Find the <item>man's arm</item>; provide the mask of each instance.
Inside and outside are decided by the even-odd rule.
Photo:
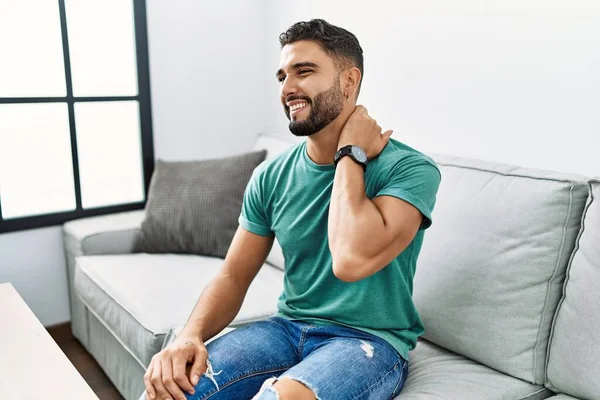
[[[233,239],[223,265],[219,273],[205,288],[180,335],[186,335],[190,334],[198,337],[205,342],[220,332],[231,323],[239,311],[251,283],[266,260],[275,238],[257,235],[239,227]]]
[[[337,164],[330,205],[328,225],[328,238],[333,261],[333,273],[340,279],[346,281],[357,281],[373,274],[385,267],[407,247],[414,238],[423,220],[423,216],[417,208],[407,202],[391,196],[380,196],[370,200],[366,195],[363,168],[348,157],[343,157]],[[368,159],[376,158],[388,143],[392,130],[383,133],[381,128],[374,119],[370,117],[365,106],[358,105],[345,123],[339,138],[338,149],[346,145],[358,145],[366,151]]]
[[[357,281],[373,274],[385,267],[409,245],[415,236],[422,222],[423,216],[414,206],[397,198],[389,196],[381,196],[371,200],[366,196],[363,168],[348,157],[343,157],[336,168],[328,221],[328,238],[333,261],[333,273],[341,280],[350,282]]]
[[[207,367],[208,354],[204,342],[211,338],[221,331],[234,319],[240,308],[250,284],[264,263],[273,243],[273,237],[264,237],[251,233],[240,227],[233,238],[222,269],[203,291],[185,326],[173,342],[153,357],[144,376],[144,382],[149,398],[185,398],[182,389],[193,395],[195,386]],[[193,361],[188,377],[185,365]]]

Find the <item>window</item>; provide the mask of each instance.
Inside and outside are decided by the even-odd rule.
[[[154,164],[152,132],[145,2],[141,0],[106,0],[93,2],[77,0],[0,0],[0,156],[0,233],[60,224],[74,218],[143,208]]]

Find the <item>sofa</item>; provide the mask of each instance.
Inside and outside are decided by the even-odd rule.
[[[414,281],[413,298],[427,330],[410,355],[409,377],[398,399],[488,399],[492,400],[543,399],[600,399],[600,179],[441,155],[432,155],[440,167],[442,178],[431,228],[426,233]],[[73,335],[82,343],[126,400],[138,399],[144,390],[142,377],[152,357],[179,333],[204,287],[219,270],[223,259],[189,254],[151,254],[131,252],[145,214],[143,210],[69,221],[63,228],[67,260]],[[227,331],[274,314],[283,283],[284,256],[277,242],[250,288],[241,309]],[[267,149],[267,158],[273,157],[296,142],[263,134],[258,136],[254,149]]]

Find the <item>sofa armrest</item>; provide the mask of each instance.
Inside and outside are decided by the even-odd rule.
[[[84,218],[65,223],[63,227],[63,232],[65,248],[67,256],[76,257],[82,255],[124,254],[131,253],[145,215],[145,210],[132,211],[101,216]]]

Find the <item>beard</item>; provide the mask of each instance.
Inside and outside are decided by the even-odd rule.
[[[339,78],[337,76],[331,88],[315,96],[314,101],[307,97],[292,97],[287,101],[303,99],[307,101],[310,106],[310,113],[304,120],[298,121],[292,121],[290,115],[288,107],[285,107],[285,113],[290,120],[289,127],[290,131],[295,135],[300,137],[309,136],[320,131],[328,125],[339,116],[343,108],[344,98],[339,82]]]

